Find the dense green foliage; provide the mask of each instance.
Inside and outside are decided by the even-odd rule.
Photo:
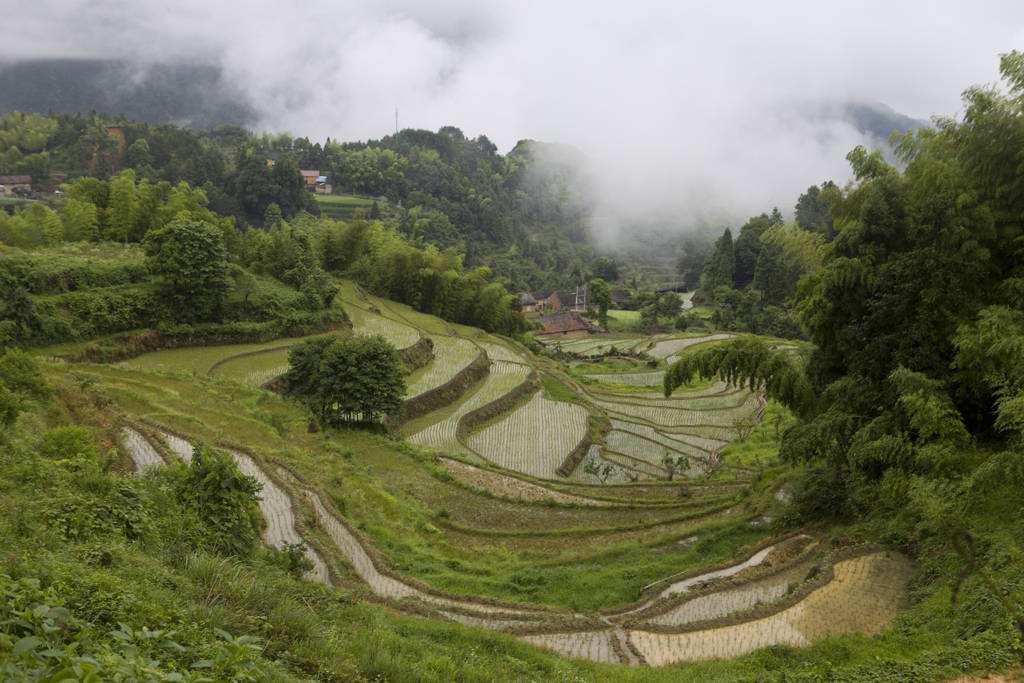
[[[155,278],[157,299],[166,308],[169,319],[189,321],[207,321],[219,318],[231,284],[228,278],[227,255],[220,233],[203,223],[179,219],[165,227],[151,230],[146,234],[144,245],[151,272]]]
[[[198,447],[193,449],[192,460],[183,479],[178,486],[178,495],[189,512],[198,516],[204,523],[195,546],[215,553],[245,556],[252,552],[260,527],[260,514],[255,500],[262,486],[255,478],[241,473],[230,457],[222,453]]]
[[[608,310],[611,304],[611,294],[609,285],[604,279],[596,278],[590,281],[589,286],[590,297],[592,304],[597,306],[598,317],[600,326],[607,328],[608,322]]]
[[[821,234],[804,229],[795,223],[784,223],[777,209],[771,213],[752,217],[741,229],[735,243],[728,228],[715,243],[715,248],[705,262],[700,282],[703,295],[713,304],[712,323],[718,328],[792,338],[802,338],[806,335],[791,312],[799,278],[820,269],[825,240]],[[681,259],[679,268],[690,267]]]
[[[60,215],[40,203],[9,215],[0,211],[0,239],[28,251],[11,250],[0,266],[0,290],[6,309],[0,337],[10,343],[51,343],[168,324],[272,322],[284,329],[307,324],[307,318],[332,309],[338,288],[328,271],[354,277],[371,291],[454,321],[512,335],[528,329],[517,298],[491,279],[486,267],[463,272],[461,254],[413,246],[391,225],[358,217],[347,223],[315,218],[304,211],[290,222],[277,218],[268,229],[235,230],[232,219],[219,217],[208,209],[205,194],[182,185],[135,183],[131,170],[106,182],[84,177],[67,186],[67,199]],[[91,243],[112,237],[124,243],[123,251]],[[144,246],[146,259],[132,245],[138,241]],[[73,222],[84,215],[87,225]]]

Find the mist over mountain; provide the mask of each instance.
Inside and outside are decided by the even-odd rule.
[[[35,59],[20,61],[0,62],[0,117],[16,110],[28,112],[83,113],[94,111],[118,115],[156,125],[171,123],[184,127],[206,129],[225,124],[252,126],[257,121],[256,113],[244,94],[225,80],[219,67],[207,64],[165,63],[144,64],[127,60],[107,59]]]
[[[904,132],[918,128],[931,125],[930,121],[914,118],[901,113],[882,103],[874,102],[846,101],[839,104],[833,110],[833,115],[847,122],[862,134],[883,143],[887,142],[890,135],[895,131]]]

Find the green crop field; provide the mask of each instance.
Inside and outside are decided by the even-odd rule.
[[[375,200],[372,198],[341,194],[333,194],[329,195],[315,194],[314,197],[322,215],[333,220],[347,220],[352,217],[357,209],[369,213]],[[383,202],[378,202],[378,208],[384,216],[388,211],[388,205]]]
[[[214,368],[211,374],[252,386],[257,387],[287,372],[288,368],[288,349],[270,351],[228,360]]]
[[[206,374],[214,364],[234,356],[295,345],[303,341],[324,335],[318,334],[305,337],[281,338],[266,342],[251,344],[236,344],[181,348],[147,353],[119,363],[121,367],[150,371]]]
[[[355,306],[345,306],[346,311],[353,325],[353,329],[356,333],[364,335],[380,335],[397,348],[403,348],[414,345],[422,335],[418,330],[409,325]]]
[[[570,452],[582,441],[587,429],[587,413],[585,408],[575,404],[550,401],[539,392],[527,403],[516,410],[507,418],[471,435],[467,440],[467,446],[488,461],[514,471],[545,479],[557,478],[555,471]]]
[[[407,385],[406,396],[412,397],[437,387],[452,379],[456,374],[471,364],[480,352],[480,348],[471,342],[464,339],[453,337],[434,336],[434,359],[429,363],[411,376]]]

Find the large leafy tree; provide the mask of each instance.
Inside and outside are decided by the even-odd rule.
[[[230,287],[226,252],[221,231],[203,222],[179,218],[164,227],[149,231],[143,243],[149,266],[156,279],[158,296],[174,319],[191,322],[213,320],[219,315]]]
[[[294,348],[289,354],[289,371],[284,375],[285,392],[296,397],[306,405],[321,424],[335,427],[359,421],[374,422],[386,415],[395,413],[401,408],[405,385],[401,363],[393,346],[381,337],[332,336],[310,340]]]

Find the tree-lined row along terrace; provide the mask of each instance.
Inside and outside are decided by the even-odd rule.
[[[439,390],[426,412],[397,423],[402,441],[358,429],[308,431],[308,417],[298,404],[263,387],[287,369],[289,349],[308,338],[152,352],[114,365],[53,363],[47,370],[54,376],[85,383],[117,405],[125,469],[141,472],[190,460],[192,445],[221,449],[262,483],[263,543],[269,548],[300,547],[308,563],[303,580],[387,599],[389,608],[435,622],[488,631],[577,660],[586,677],[607,677],[602,666],[666,666],[665,677],[701,671],[688,661],[742,656],[769,645],[809,646],[829,633],[882,631],[905,605],[908,565],[905,557],[882,548],[862,548],[851,540],[836,548],[818,529],[805,529],[793,551],[794,535],[771,521],[784,515],[789,478],[776,456],[778,433],[793,420],[787,411],[758,392],[720,380],[697,380],[666,398],[657,382],[632,381],[636,376],[663,376],[667,358],[732,339],[726,334],[597,337],[563,344],[591,361],[563,361],[532,353],[518,343],[453,324],[369,294],[348,281],[338,294],[352,327],[335,334],[379,334],[399,349],[430,339],[430,357],[407,373],[407,401]],[[641,357],[623,370],[604,361],[609,343]],[[866,613],[863,603],[877,579],[888,586]],[[482,360],[485,371],[462,383],[466,369]]]

